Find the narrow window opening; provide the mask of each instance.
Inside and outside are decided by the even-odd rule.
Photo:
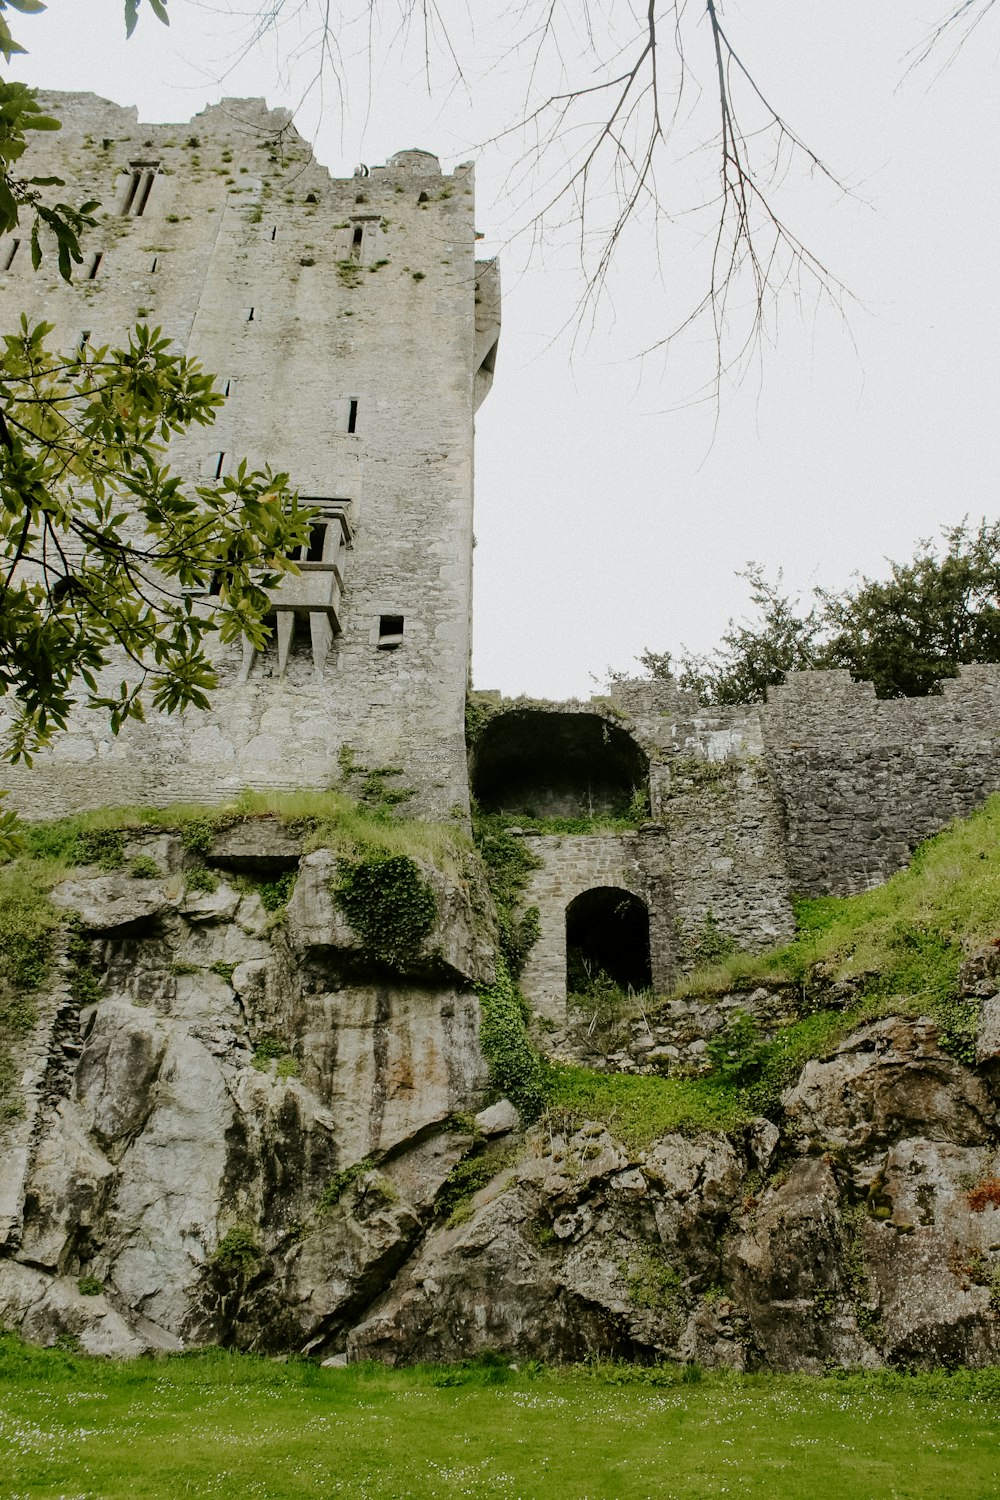
[[[250,322],[255,321],[255,309],[252,305],[249,310],[247,321]]]
[[[136,217],[142,217],[150,196],[156,172],[155,168],[145,172],[145,180],[140,194],[135,212]]]
[[[323,562],[324,556],[327,532],[327,522],[314,524],[311,528],[309,542],[304,550],[304,554],[301,560],[305,562],[318,563]]]
[[[419,195],[417,200],[418,204],[423,204],[428,202],[428,195],[425,191],[421,191]]]
[[[158,264],[158,257],[154,256],[151,265],[151,273],[156,273]]]
[[[276,226],[272,227],[270,238],[273,242],[276,238]]]
[[[363,237],[363,226],[360,224],[356,224],[353,231],[351,250],[351,258],[356,261],[360,261]]]
[[[379,626],[377,644],[379,649],[387,650],[396,649],[403,643],[404,625],[404,617],[400,615],[386,615],[379,616]]]
[[[359,404],[358,399],[352,398],[349,403],[348,421],[347,430],[349,434],[355,434],[357,429],[358,409]]]
[[[224,396],[229,397],[231,393],[232,382],[230,378],[225,381],[223,392]]]
[[[134,168],[131,174],[131,180],[123,206],[122,211],[123,216],[128,216],[131,211],[141,179],[142,173],[138,170]]]
[[[219,480],[222,476],[223,467],[225,458],[225,452],[221,451],[217,454],[217,458],[213,477]]]
[[[10,250],[6,257],[3,268],[5,271],[11,269],[21,243],[20,239],[15,238],[12,243]]]
[[[92,280],[96,279],[103,257],[103,252],[95,252],[90,263],[87,274],[87,279]]]
[[[78,349],[81,353],[89,342],[91,334],[91,330],[83,330],[78,343]]]

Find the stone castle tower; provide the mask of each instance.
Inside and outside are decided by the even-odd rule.
[[[273,642],[263,654],[218,647],[219,684],[211,711],[129,725],[116,741],[97,713],[84,712],[27,775],[12,768],[12,796],[29,815],[51,816],[87,806],[195,798],[218,801],[244,788],[323,787],[337,779],[337,751],[347,745],[362,763],[401,767],[414,814],[441,818],[468,804],[463,718],[470,648],[474,411],[490,387],[499,330],[499,286],[494,263],[476,263],[472,166],[444,176],[434,155],[410,149],[347,180],[333,180],[290,125],[288,113],[253,100],[222,101],[186,125],[139,125],[136,112],[87,95],[60,95],[56,107],[64,129],[32,148],[33,171],[63,177],[67,201],[100,200],[103,211],[72,286],[60,281],[52,255],[32,274],[27,244],[13,236],[0,247],[0,318],[51,322],[55,347],[120,342],[137,320],[152,323],[217,376],[228,398],[213,428],[195,430],[170,448],[170,465],[193,481],[221,476],[242,459],[288,472],[301,495],[322,511],[299,575],[276,589]]]

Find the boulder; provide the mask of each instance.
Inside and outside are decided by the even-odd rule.
[[[414,954],[401,957],[396,971],[403,975],[451,977],[470,983],[492,983],[494,976],[495,933],[488,913],[491,905],[479,872],[471,863],[461,878],[447,874],[422,860],[414,860],[421,878],[434,894],[437,915],[431,929]],[[356,967],[365,962],[365,939],[354,931],[332,893],[337,881],[338,857],[331,850],[319,849],[303,858],[295,887],[286,909],[286,927],[293,950],[304,954],[338,951]]]
[[[827,1057],[808,1062],[799,1079],[783,1100],[786,1117],[794,1130],[813,1141],[854,1150],[864,1150],[914,1134],[964,1144],[982,1143],[989,1140],[995,1112],[981,1080],[939,1048],[934,1022],[891,1017],[860,1028]]]
[[[979,1065],[992,1064],[1000,1061],[1000,994],[993,994],[983,1000],[978,1019],[976,1038],[976,1060]]]
[[[170,882],[131,878],[125,873],[114,873],[88,879],[67,879],[54,887],[51,898],[55,905],[75,913],[85,931],[95,933],[111,933],[142,926],[175,909],[181,900],[183,893],[179,880]]]

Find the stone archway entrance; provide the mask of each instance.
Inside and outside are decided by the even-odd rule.
[[[638,991],[651,987],[651,971],[648,909],[642,900],[623,888],[604,886],[582,892],[570,902],[566,909],[567,990],[579,992],[603,974],[621,988]]]

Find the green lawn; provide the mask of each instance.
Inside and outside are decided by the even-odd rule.
[[[6,1338],[0,1341],[0,1493],[8,1500],[24,1497],[229,1497],[342,1496],[434,1500],[438,1497],[522,1497],[526,1500],[699,1500],[719,1496],[806,1500],[989,1500],[1000,1495],[1000,1373],[832,1378],[706,1376],[692,1384],[667,1371],[657,1386],[628,1371],[415,1370],[396,1372],[369,1366],[327,1371],[303,1362],[284,1364],[218,1353],[124,1366],[31,1351]]]

